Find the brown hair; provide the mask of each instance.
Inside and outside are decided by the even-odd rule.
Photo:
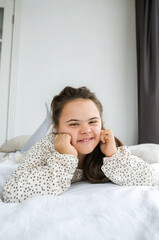
[[[103,108],[102,105],[94,93],[90,91],[87,87],[74,88],[69,86],[66,86],[59,94],[59,95],[54,96],[54,97],[51,104],[52,116],[52,120],[55,128],[59,126],[59,120],[63,109],[66,103],[79,98],[92,100],[95,104],[99,112],[102,121]],[[95,149],[91,153],[86,156],[84,163],[84,178],[89,182],[93,183],[97,183],[108,182],[109,180],[104,174],[101,169],[101,167],[103,163],[103,158],[105,155],[101,152],[99,144],[98,144]],[[120,140],[115,137],[116,147],[123,145],[120,141]],[[102,129],[104,129],[103,126],[103,121],[102,124]]]

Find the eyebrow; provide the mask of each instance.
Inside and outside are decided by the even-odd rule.
[[[77,119],[71,119],[65,122],[68,123],[73,121],[74,122],[81,121]],[[92,120],[99,119],[99,117],[95,117],[88,119],[88,121]]]

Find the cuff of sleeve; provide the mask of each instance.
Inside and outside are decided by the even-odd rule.
[[[78,165],[78,158],[76,156],[69,154],[61,154],[55,150],[52,156],[53,156],[54,160],[54,163],[58,163],[59,165],[59,163],[64,166],[66,166],[70,165],[75,167],[76,169]]]
[[[131,154],[129,147],[125,146],[120,146],[122,147],[118,147],[118,149],[116,153],[110,157],[104,157],[103,159],[103,163],[107,163],[114,160],[118,160],[116,159],[120,160],[121,164],[125,164],[127,163],[127,159],[129,159],[129,157]]]

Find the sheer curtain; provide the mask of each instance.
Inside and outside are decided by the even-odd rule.
[[[139,143],[159,143],[159,0],[136,0],[136,23],[137,45],[137,57],[138,79],[138,91],[139,127]]]

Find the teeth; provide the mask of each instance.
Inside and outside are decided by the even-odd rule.
[[[91,137],[90,139],[85,139],[79,141],[81,142],[87,142],[91,140]]]

